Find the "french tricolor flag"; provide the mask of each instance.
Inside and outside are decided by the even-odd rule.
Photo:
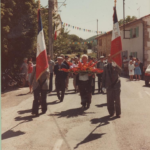
[[[37,81],[40,77],[48,67],[48,64],[47,55],[45,41],[44,36],[42,22],[40,13],[40,9],[38,9],[38,29],[37,44],[37,48],[36,63],[36,79]]]
[[[122,67],[122,57],[121,59],[122,45],[120,31],[118,20],[116,11],[116,7],[114,7],[114,8],[113,23],[114,21],[113,28],[112,36],[111,47],[111,55],[116,55],[116,56],[112,58],[117,64],[118,66]]]

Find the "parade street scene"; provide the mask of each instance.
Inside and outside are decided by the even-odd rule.
[[[24,1],[18,0],[1,0],[1,86],[1,149],[4,150],[150,150],[150,46],[150,0],[104,0],[106,1],[94,0],[29,0]]]

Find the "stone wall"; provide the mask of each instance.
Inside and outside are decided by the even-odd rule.
[[[150,16],[148,17],[147,17],[143,19],[144,29],[144,67],[147,67],[148,64],[150,64]]]

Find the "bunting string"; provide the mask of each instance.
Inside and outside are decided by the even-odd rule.
[[[86,45],[92,43],[94,43],[94,41],[89,41],[85,42],[62,42],[65,43],[72,45]]]
[[[75,26],[71,25],[67,23],[62,22],[62,24],[64,28],[67,27],[81,31],[85,32],[94,33],[102,34],[106,34],[107,32],[100,31],[96,31],[82,28]]]

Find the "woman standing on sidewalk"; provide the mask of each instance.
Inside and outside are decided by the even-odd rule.
[[[139,62],[138,58],[136,58],[135,65],[135,75],[136,81],[138,76],[139,80],[141,79],[140,74],[141,76],[141,70],[139,66],[140,64],[140,60]]]
[[[91,103],[92,93],[92,85],[91,87],[92,80],[92,76],[90,74],[86,73],[79,73],[78,78],[79,76],[78,81],[79,90],[81,98],[81,102],[82,108],[87,108],[85,107],[89,108]],[[88,56],[86,55],[82,55],[82,62],[84,65],[87,64],[88,58]]]

